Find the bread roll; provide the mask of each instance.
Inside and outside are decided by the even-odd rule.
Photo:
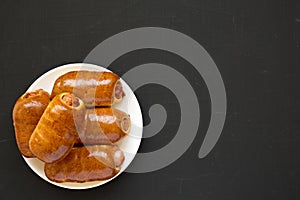
[[[119,76],[111,72],[106,72],[84,71],[71,71],[61,76],[56,80],[52,91],[51,98],[63,92],[69,92],[80,98],[84,101],[85,105],[90,107],[95,106],[111,106],[121,101],[124,95],[125,95],[123,91]]]
[[[38,158],[46,163],[50,163],[61,159],[69,153],[75,142],[78,135],[77,132],[77,125],[83,123],[85,111],[84,103],[80,99],[69,93],[62,93],[54,97],[54,98],[49,104],[44,112],[31,137],[29,141],[29,146],[32,153]]]
[[[105,180],[111,178],[116,175],[119,171],[122,164],[124,160],[124,155],[122,151],[116,146],[110,145],[97,145],[95,146],[87,146],[83,147],[73,148],[67,156],[63,159],[59,161],[52,163],[46,163],[44,168],[45,174],[51,181],[60,182],[81,182],[101,180]]]
[[[86,113],[84,125],[84,128],[79,131],[79,136],[76,142],[76,145],[84,144],[87,145],[104,144],[108,144],[116,142],[126,135],[130,130],[130,118],[127,114],[122,111],[115,108],[107,107],[100,108],[88,109],[87,108]]]
[[[39,89],[40,90],[35,90],[24,94],[17,100],[13,109],[13,122],[15,131],[15,135],[18,147],[22,155],[26,157],[35,157],[32,153],[29,148],[29,140],[39,120],[50,101],[50,96],[45,90]]]

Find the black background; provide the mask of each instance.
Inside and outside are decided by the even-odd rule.
[[[0,199],[146,199],[300,199],[300,145],[299,112],[300,2],[291,0],[174,0],[156,1],[128,0],[112,1],[104,0],[82,1],[75,0],[61,1],[18,1],[0,0],[0,20],[1,24],[0,39],[0,111]],[[122,56],[113,63],[110,69],[121,75],[135,65],[151,62],[165,63],[181,72],[190,82],[197,94],[201,109],[201,120],[197,136],[192,145],[181,158],[166,168],[151,173],[139,174],[124,173],[113,181],[100,187],[82,191],[72,191],[51,185],[34,174],[20,156],[15,142],[11,116],[11,111],[16,100],[30,85],[38,77],[54,67],[71,62],[81,62],[92,49],[103,40],[122,31],[143,26],[165,27],[179,31],[198,41],[208,52],[218,66],[226,87],[228,112],[224,129],[219,141],[211,153],[203,159],[198,159],[197,155],[209,123],[210,111],[210,101],[206,86],[200,75],[182,58],[167,52],[155,50],[143,50],[132,52]],[[152,138],[143,140],[140,152],[146,152],[160,148],[169,142],[176,133],[178,127],[180,111],[175,95],[166,88],[158,85],[146,85],[135,91],[142,107],[145,124],[149,123],[148,110],[152,104],[157,103],[164,105],[168,113],[168,121],[162,131]]]

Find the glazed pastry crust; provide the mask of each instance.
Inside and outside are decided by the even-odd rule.
[[[75,148],[73,148],[67,156],[63,159],[59,161],[52,163],[46,163],[44,169],[46,176],[51,180],[57,182],[83,182],[101,180],[105,180],[111,178],[116,175],[119,171],[119,166],[124,162],[124,156],[122,152],[118,147],[109,145],[98,145],[96,146],[90,146]]]
[[[44,112],[31,137],[29,141],[29,146],[32,153],[38,158],[46,163],[50,163],[61,159],[69,153],[74,144],[77,137],[77,129],[76,125],[82,123],[84,119],[85,107],[83,102],[79,98],[79,106],[75,108],[65,103],[62,99],[65,95],[72,95],[68,93],[61,93],[54,98],[49,104]]]
[[[26,157],[35,157],[33,153],[29,150],[29,140],[31,136],[43,113],[50,101],[50,96],[45,90],[40,89],[34,91],[28,92],[24,94],[17,100],[13,109],[13,120],[15,132],[15,136],[17,143],[19,149],[22,155]]]
[[[114,143],[118,141],[127,134],[130,130],[130,119],[129,115],[122,111],[115,108],[106,107],[102,108],[87,109],[86,111],[84,128],[79,132],[79,136],[76,142],[76,145],[85,144],[85,145],[106,144]],[[126,121],[126,124],[123,123]]]
[[[74,94],[83,100],[86,106],[92,107],[93,106],[111,106],[116,103],[121,102],[122,98],[116,100],[115,93],[115,88],[117,84],[120,79],[119,76],[114,73],[110,72],[81,71],[71,71],[61,76],[55,81],[51,96],[51,98],[63,92],[69,92]]]

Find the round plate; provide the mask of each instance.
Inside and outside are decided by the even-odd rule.
[[[94,181],[82,183],[67,182],[63,183],[57,183],[50,180],[45,176],[44,171],[44,163],[36,158],[27,158],[23,156],[24,159],[31,169],[43,179],[50,183],[64,188],[73,189],[86,189],[96,187],[104,184],[114,179],[124,171],[132,161],[138,150],[141,141],[142,135],[143,122],[142,117],[141,110],[138,102],[133,92],[127,84],[122,78],[121,81],[124,91],[126,95],[121,103],[113,106],[129,114],[131,119],[131,129],[129,134],[116,143],[124,153],[125,157],[124,163],[122,164],[120,172],[117,175],[110,179],[102,181]],[[88,70],[89,71],[111,71],[107,69],[96,65],[83,63],[76,63],[72,64],[69,64],[58,67],[51,70],[41,76],[28,88],[27,92],[38,89],[43,89],[50,94],[52,90],[55,80],[60,76],[70,71]]]

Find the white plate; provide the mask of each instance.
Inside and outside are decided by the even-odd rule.
[[[50,183],[64,188],[73,189],[86,189],[96,187],[104,184],[114,179],[124,171],[132,161],[138,150],[141,141],[142,135],[143,122],[142,117],[141,110],[138,102],[133,92],[124,80],[120,79],[123,86],[123,89],[126,95],[121,103],[113,106],[129,114],[131,119],[131,132],[116,144],[123,150],[125,156],[125,160],[122,166],[120,171],[117,175],[110,179],[102,181],[96,181],[81,183],[66,182],[64,183],[58,183],[51,181],[45,176],[44,171],[44,163],[36,158],[29,158],[23,157],[24,159],[31,169],[43,179]],[[27,92],[38,89],[43,89],[50,94],[52,90],[55,80],[60,76],[70,71],[86,70],[91,71],[111,71],[107,69],[96,65],[83,63],[76,63],[72,64],[69,64],[58,67],[51,70],[41,76],[28,88]]]

